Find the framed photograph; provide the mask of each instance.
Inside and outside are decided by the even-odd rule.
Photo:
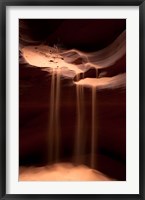
[[[144,112],[144,81],[145,15],[145,2],[137,0],[103,1],[105,0],[76,1],[28,0],[2,0],[0,4],[0,28],[1,32],[0,39],[0,63],[0,142],[0,199],[66,199],[79,199],[83,198],[94,199],[145,199],[144,190],[144,182],[145,178],[144,171]]]

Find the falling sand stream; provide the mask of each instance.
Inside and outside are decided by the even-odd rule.
[[[49,142],[49,150],[48,159],[51,163],[53,161],[57,162],[59,161],[60,145],[60,108],[59,110],[60,104],[60,79],[61,69],[59,68],[53,68],[52,71],[51,83],[50,92],[50,104],[49,125],[49,136],[48,140]],[[84,163],[83,156],[84,154],[85,156],[86,134],[85,129],[86,119],[87,119],[85,115],[85,101],[84,86],[79,84],[76,84],[76,106],[77,110],[76,125],[76,135],[74,143],[74,150],[75,158],[74,162],[77,164],[81,164]],[[91,125],[90,130],[91,134],[90,157],[90,164],[91,168],[95,168],[96,166],[96,134],[97,129],[96,124],[96,92],[96,87],[92,86],[91,93],[92,93],[91,98]],[[77,75],[78,77],[78,81],[79,79],[79,75]]]
[[[92,87],[92,125],[91,140],[91,168],[95,168],[96,164],[95,161],[96,163],[96,155],[95,157],[96,151],[96,140],[97,136],[96,138],[97,131],[96,133],[97,128],[96,125],[97,127],[96,120],[96,87]]]
[[[84,138],[85,138],[84,133],[84,117],[85,113],[84,104],[84,90],[83,86],[79,85],[76,85],[77,104],[77,114],[76,129],[76,133],[75,150],[75,163],[78,164],[82,163],[81,156],[83,155],[84,151],[84,141],[85,143]]]
[[[58,68],[56,69],[52,69],[51,87],[50,92],[50,107],[49,124],[49,136],[48,140],[49,144],[49,161],[55,160],[55,162],[58,162],[59,158],[60,140],[60,118],[59,114],[60,100],[60,70],[62,70]]]
[[[61,118],[60,117],[60,82],[61,84],[60,77],[66,76],[73,79],[74,77],[74,73],[76,73],[78,77],[78,81],[74,82],[76,89],[76,109],[77,113],[76,122],[76,133],[71,133],[76,135],[74,142],[74,150],[73,150],[75,159],[76,160],[72,161],[78,164],[83,164],[82,156],[85,154],[86,148],[90,147],[86,150],[90,153],[89,160],[91,168],[96,168],[97,160],[96,156],[97,152],[97,114],[96,110],[97,106],[97,95],[96,87],[106,88],[114,88],[119,87],[123,85],[125,88],[126,79],[126,75],[125,73],[117,75],[113,77],[95,78],[84,78],[79,81],[79,74],[83,73],[93,67],[95,69],[102,69],[111,66],[124,56],[126,52],[126,33],[124,30],[116,39],[112,44],[101,50],[95,52],[85,53],[74,49],[68,50],[61,50],[59,51],[57,47],[54,48],[47,45],[29,46],[25,46],[21,51],[26,62],[33,66],[41,67],[45,72],[45,70],[51,73],[51,82],[50,91],[47,92],[50,94],[49,127],[48,130],[48,159],[49,163],[54,162],[60,162],[60,144],[61,135],[60,122]],[[91,105],[91,123],[89,129],[85,130],[85,127],[87,123],[87,117],[85,111],[86,108],[85,103],[87,98],[88,98],[85,94],[85,88],[89,85],[91,89],[91,99],[89,100]],[[81,58],[85,62],[80,65],[74,64],[76,60]],[[86,142],[87,136],[85,135],[89,135],[90,139]],[[98,77],[97,70],[96,71],[96,77]],[[86,145],[90,140],[90,145]],[[59,63],[59,67],[58,67],[56,63]]]
[[[49,152],[48,156],[49,162],[49,169],[47,166],[41,167],[26,168],[21,167],[21,171],[19,179],[21,181],[80,181],[109,181],[113,179],[111,179],[100,172],[94,169],[96,168],[96,133],[97,129],[96,124],[96,87],[92,86],[91,92],[92,92],[91,100],[92,104],[91,108],[92,118],[92,123],[90,128],[91,136],[91,145],[90,153],[91,151],[90,162],[90,167],[85,166],[82,156],[85,152],[85,147],[86,149],[85,142],[86,139],[85,134],[85,123],[87,123],[85,120],[85,96],[84,89],[85,89],[83,85],[76,84],[76,94],[77,98],[76,102],[77,106],[76,132],[75,149],[75,163],[77,166],[72,163],[60,163],[60,157],[59,153],[60,149],[60,94],[60,79],[61,69],[57,68],[52,70],[51,84],[50,91],[50,103],[49,126],[49,139],[48,137],[49,145]]]
[[[86,153],[85,152],[86,137],[85,126],[87,122],[87,116],[85,116],[85,97],[84,86],[80,84],[76,84],[76,89],[77,103],[76,101],[77,107],[77,114],[76,133],[75,152],[75,163],[79,164],[85,162],[82,160],[82,156]],[[90,164],[91,168],[96,168],[96,153],[97,140],[96,142],[97,136],[97,123],[96,104],[96,87],[94,86],[92,86],[91,91],[92,95],[91,96],[91,125],[90,130],[91,134],[90,135],[91,139],[90,141],[91,143],[90,148],[91,146],[90,153]],[[79,81],[79,75],[77,78],[78,78]],[[96,71],[96,75],[97,77],[97,73]]]
[[[50,90],[47,92],[50,94],[48,122],[48,133],[47,137],[48,143],[48,165],[52,167],[56,173],[58,170],[61,174],[60,178],[53,175],[51,176],[48,172],[48,176],[44,176],[37,178],[40,180],[62,180],[66,178],[66,180],[84,180],[82,179],[90,180],[94,180],[103,179],[98,173],[92,176],[95,178],[90,178],[90,176],[85,178],[85,171],[82,176],[77,167],[82,166],[81,170],[86,170],[85,162],[86,160],[85,156],[89,156],[88,157],[87,163],[90,163],[88,169],[97,169],[97,115],[98,117],[97,108],[97,92],[98,82],[103,87],[101,80],[104,81],[104,79],[99,80],[96,67],[96,77],[91,79],[84,77],[84,71],[78,68],[77,65],[65,62],[66,58],[73,59],[73,55],[74,56],[78,55],[73,52],[66,52],[65,58],[60,57],[55,54],[51,54],[49,48],[47,54],[45,48],[43,54],[41,53],[44,47],[40,48],[40,52],[37,52],[35,47],[30,47],[26,49],[23,49],[23,53],[26,53],[25,58],[30,59],[29,63],[39,67],[44,67],[43,71],[44,70],[48,70],[51,75]],[[67,165],[62,165],[61,155],[60,151],[63,146],[61,144],[63,132],[61,134],[60,120],[63,120],[64,118],[61,119],[60,111],[61,99],[60,97],[61,93],[61,77],[68,75],[67,76],[73,79],[75,72],[78,79],[74,83],[76,90],[76,132],[70,133],[75,135],[74,144],[72,151],[75,155],[72,155],[74,159],[71,160],[71,165],[68,170]],[[80,178],[75,171],[75,175],[71,174],[67,178],[67,171],[71,173],[76,169],[80,175]],[[91,96],[86,94],[86,87],[90,88]],[[90,115],[86,117],[86,109],[90,109],[89,111]],[[29,178],[25,172],[26,177],[20,178],[27,181]],[[84,69],[88,70],[87,65],[84,64]],[[72,53],[72,56],[67,55],[67,53]],[[58,169],[53,165],[58,164]],[[65,170],[61,173],[61,167]],[[113,80],[108,78],[108,82]],[[59,63],[59,67],[58,67],[56,63]],[[65,174],[65,178],[61,176],[63,175]],[[31,179],[35,180],[35,176]],[[73,60],[68,60],[73,63]],[[90,155],[85,155],[86,153]],[[88,85],[88,81],[90,81]],[[92,57],[89,58],[92,59]],[[90,119],[87,118],[90,117]]]

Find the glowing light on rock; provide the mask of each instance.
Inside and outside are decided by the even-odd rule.
[[[55,48],[51,47],[47,45],[29,46],[22,47],[21,50],[22,53],[24,58],[30,65],[40,67],[42,68],[42,70],[48,71],[53,68],[57,68],[57,64],[62,69],[61,71],[61,75],[73,78],[76,74],[82,73],[86,71],[91,68],[100,69],[112,65],[126,53],[126,31],[124,31],[114,42],[107,47],[103,49],[96,52],[86,53],[88,52],[82,52],[75,49],[67,50]],[[79,64],[75,64],[76,59],[80,59],[82,60]]]
[[[113,77],[109,77],[97,78],[85,78],[80,80],[74,83],[77,85],[83,85],[84,87],[88,87],[93,88],[91,87],[96,87],[96,89],[108,89],[106,88],[110,89],[122,87],[125,87],[126,83],[126,73],[122,73],[124,74],[120,74]]]
[[[64,60],[63,56],[60,55],[60,52],[56,51],[54,48],[44,45],[40,45],[38,46],[27,46],[21,49],[22,53],[22,54],[25,59],[30,65],[35,66],[42,68],[42,70],[51,72],[53,68],[54,69],[60,68],[61,70],[61,75],[64,76],[73,77],[77,74],[81,73],[83,71],[74,64],[68,63]],[[66,72],[67,69],[67,74]],[[73,72],[75,73],[72,73]]]

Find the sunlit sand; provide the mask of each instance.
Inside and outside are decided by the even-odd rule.
[[[78,166],[75,166],[70,163],[58,163],[60,164],[56,164],[44,167],[21,167],[20,169],[20,173],[19,180],[22,181],[111,181],[111,179],[106,176],[98,171],[87,167],[87,166],[82,165]]]
[[[97,78],[88,78],[82,79],[79,81],[75,82],[76,85],[82,85],[86,87],[94,87],[98,89],[103,89],[103,88],[107,89],[107,88],[111,89],[119,87],[125,87],[126,81],[126,73],[122,73],[124,74],[120,74],[113,77],[109,77]]]

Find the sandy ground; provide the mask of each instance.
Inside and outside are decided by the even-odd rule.
[[[84,165],[76,166],[73,165],[69,163],[58,163],[60,164],[55,164],[43,167],[20,167],[20,172],[19,181],[110,181],[113,180],[109,178],[103,174],[96,170],[91,169]]]

